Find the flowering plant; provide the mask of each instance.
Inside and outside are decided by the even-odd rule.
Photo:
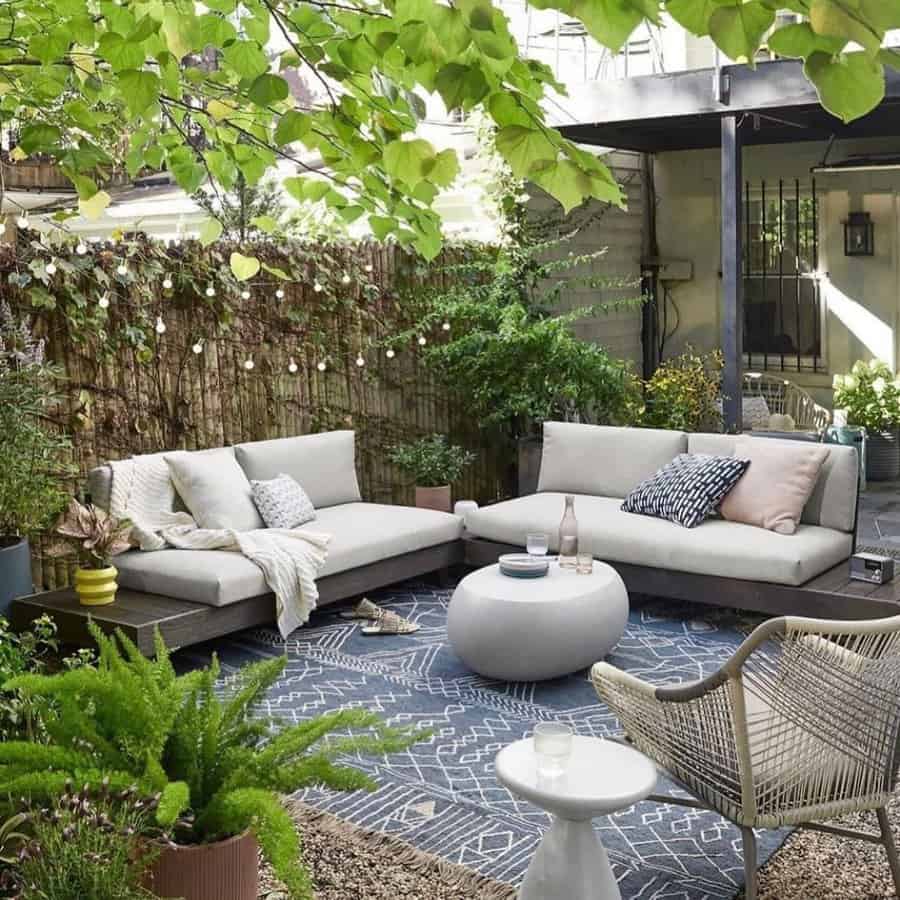
[[[871,362],[857,361],[848,375],[834,375],[834,408],[846,411],[847,424],[864,427],[871,433],[893,430],[900,424],[900,382],[885,362],[876,360]]]
[[[126,519],[119,519],[92,505],[84,505],[72,498],[56,526],[56,532],[64,541],[50,549],[51,555],[63,555],[72,544],[77,549],[82,567],[100,569],[109,566],[112,557],[126,551],[130,546],[129,537],[132,523]]]

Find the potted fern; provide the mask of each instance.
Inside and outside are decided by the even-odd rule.
[[[415,441],[393,447],[388,451],[388,459],[399,468],[413,477],[415,484],[415,503],[417,507],[451,512],[451,484],[460,478],[465,468],[475,460],[476,454],[457,445],[450,445],[445,435],[433,434]]]
[[[0,744],[0,793],[43,801],[59,795],[67,781],[106,780],[111,791],[133,789],[156,798],[155,827],[164,829],[175,843],[160,847],[145,884],[156,896],[200,900],[257,900],[258,848],[289,891],[290,900],[312,900],[311,879],[302,863],[296,829],[279,796],[315,784],[338,790],[374,789],[374,782],[364,773],[336,762],[341,754],[397,752],[420,740],[425,735],[384,726],[374,714],[362,709],[339,710],[293,725],[253,717],[259,702],[285,669],[284,656],[245,666],[222,691],[216,659],[207,667],[178,677],[162,640],[157,635],[156,658],[148,661],[121,632],[109,637],[91,623],[91,632],[99,647],[98,665],[50,675],[22,675],[9,680],[4,687],[27,697],[48,699],[51,719],[47,724],[48,743],[10,741]]]
[[[129,549],[131,522],[126,519],[120,520],[98,507],[91,505],[84,505],[73,497],[56,526],[56,532],[64,541],[48,548],[51,555],[63,555],[70,552],[70,547],[74,547],[79,559],[79,565],[75,572],[75,589],[81,604],[88,606],[101,606],[114,602],[117,591],[117,570],[112,563],[113,557]]]

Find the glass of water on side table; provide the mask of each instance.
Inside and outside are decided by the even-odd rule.
[[[539,775],[547,777],[556,777],[565,773],[572,752],[573,732],[570,726],[555,722],[541,722],[534,727],[533,738],[534,751],[537,759],[537,770]]]
[[[526,549],[528,554],[533,557],[542,557],[547,555],[549,546],[549,535],[545,533],[528,533],[526,539]]]

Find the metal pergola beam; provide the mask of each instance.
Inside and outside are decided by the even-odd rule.
[[[722,289],[721,340],[724,363],[722,384],[724,428],[728,433],[739,433],[742,429],[742,402],[744,295],[743,284],[743,179],[742,170],[743,144],[740,121],[736,115],[727,115],[721,119],[721,233]]]

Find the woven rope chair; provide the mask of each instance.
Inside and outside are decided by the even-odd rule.
[[[821,432],[830,424],[831,416],[828,410],[817,404],[807,392],[791,381],[765,373],[748,372],[743,375],[742,397],[764,397],[771,414],[786,414],[794,418],[796,430]]]
[[[598,694],[615,712],[633,744],[673,775],[696,799],[654,796],[659,802],[713,809],[738,826],[743,834],[747,900],[757,897],[756,841],[753,829],[803,826],[884,845],[897,892],[900,898],[900,863],[885,809],[896,785],[900,760],[900,620],[899,616],[876,621],[844,622],[789,617],[770,620],[757,628],[718,672],[702,680],[678,686],[656,687],[603,662],[592,667],[592,680]],[[863,810],[876,810],[880,836],[813,822]]]

